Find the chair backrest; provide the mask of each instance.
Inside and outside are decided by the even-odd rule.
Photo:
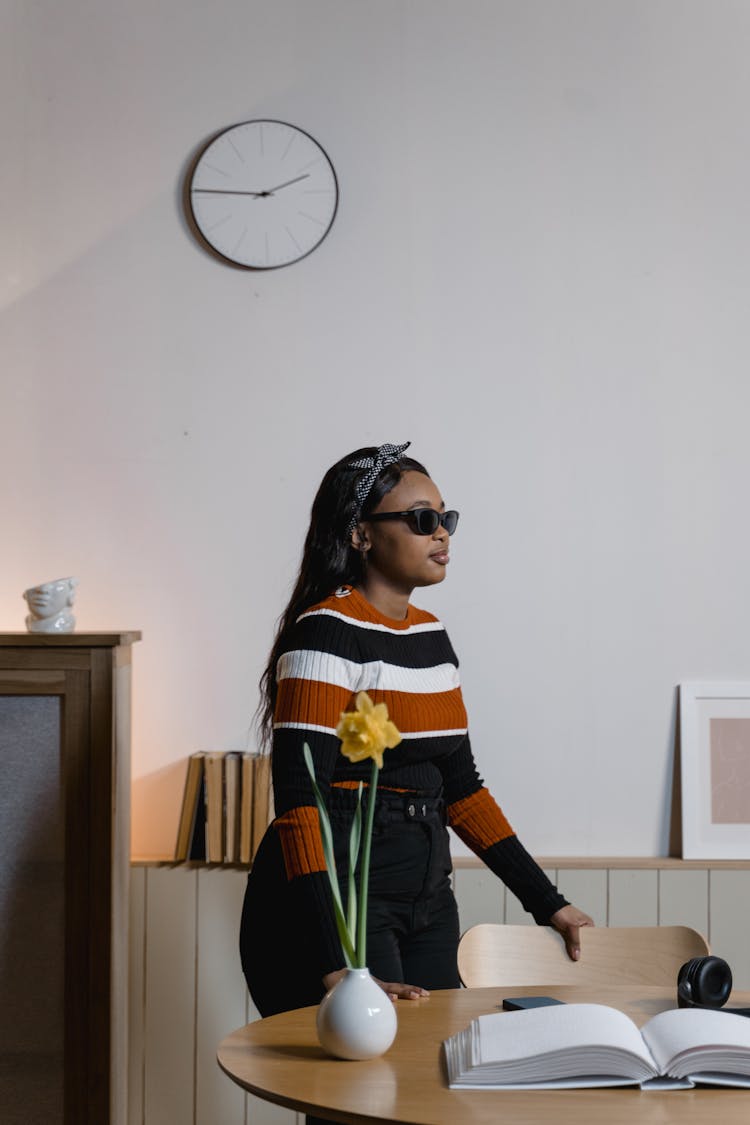
[[[552,928],[527,925],[478,924],[463,933],[458,950],[458,966],[461,979],[467,987],[632,984],[676,986],[679,967],[691,958],[709,954],[709,948],[705,938],[695,930],[681,926],[645,927],[582,927],[581,932],[581,956],[578,962],[570,961],[561,938]]]

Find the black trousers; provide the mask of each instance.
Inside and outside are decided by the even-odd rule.
[[[430,990],[460,986],[456,958],[459,935],[458,913],[450,882],[451,862],[442,800],[437,796],[397,795],[378,792],[374,821],[368,910],[367,965],[373,975],[384,981],[410,983]],[[304,938],[315,920],[300,917],[297,897],[287,880],[280,845],[272,827],[262,842],[248,880],[241,921],[240,948],[243,972],[256,1007],[263,1016],[318,1003],[324,994],[314,943]],[[329,808],[340,878],[347,864],[349,830],[356,800],[353,791],[332,788]]]

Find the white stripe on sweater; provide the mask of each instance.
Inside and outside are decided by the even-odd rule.
[[[403,731],[399,732],[404,740],[423,738],[433,738],[466,735],[468,728],[457,728],[455,729],[431,730],[407,732]],[[273,729],[291,729],[336,735],[336,729],[316,724],[299,722],[276,722]]]
[[[429,694],[453,691],[460,686],[458,669],[452,663],[445,663],[426,668],[410,668],[378,661],[361,663],[344,659],[333,654],[314,650],[297,649],[284,653],[277,663],[277,682],[287,679],[298,679],[335,686],[352,692],[377,690],[401,692],[411,694]]]
[[[444,625],[439,621],[430,621],[416,624],[402,628],[395,628],[378,623],[363,621],[327,608],[322,608],[309,611],[301,614],[297,621],[314,616],[330,616],[357,628],[382,632],[398,635],[406,635],[425,632],[444,631]]]

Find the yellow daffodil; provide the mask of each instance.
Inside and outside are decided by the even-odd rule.
[[[393,748],[401,742],[401,735],[393,722],[389,720],[387,707],[385,703],[374,704],[367,693],[363,691],[356,696],[356,711],[342,713],[335,733],[341,741],[341,753],[354,763],[371,758],[380,770],[383,765],[383,753],[386,748]]]

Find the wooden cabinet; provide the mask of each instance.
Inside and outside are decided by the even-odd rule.
[[[0,994],[3,998],[0,1026],[0,1104],[4,1125],[43,1121],[48,1125],[123,1125],[127,1118],[127,990],[130,772],[129,751],[131,646],[140,633],[63,634],[0,634]]]

